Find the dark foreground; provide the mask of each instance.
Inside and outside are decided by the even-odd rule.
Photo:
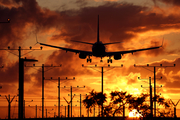
[[[69,120],[67,119],[75,120],[180,120],[180,118],[167,118],[163,117],[159,118],[161,117],[151,118],[131,118],[125,117],[127,118],[119,117],[103,117],[105,118],[97,117],[80,117],[82,118],[78,117],[75,117],[71,118],[42,118],[44,119],[51,120],[55,119],[53,120]],[[41,118],[27,118],[27,120],[38,119],[43,119]],[[12,118],[11,120],[13,120]],[[15,118],[14,120],[16,120]]]

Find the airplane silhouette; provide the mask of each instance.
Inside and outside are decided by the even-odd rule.
[[[41,45],[47,46],[60,49],[67,51],[73,52],[77,53],[75,54],[79,53],[79,58],[84,59],[88,56],[87,61],[91,62],[90,56],[101,57],[100,63],[101,61],[102,63],[102,58],[107,56],[108,57],[110,58],[106,61],[109,63],[110,61],[112,64],[112,60],[111,57],[114,56],[114,59],[117,60],[121,59],[123,54],[130,53],[132,53],[133,55],[134,52],[147,50],[156,49],[162,47],[162,44],[161,46],[145,48],[143,49],[139,49],[123,51],[112,52],[108,52],[104,51],[106,50],[106,45],[120,43],[122,42],[105,43],[102,43],[99,39],[99,16],[98,14],[98,18],[97,33],[97,42],[93,43],[84,42],[78,41],[73,41],[76,42],[87,44],[93,45],[92,46],[92,51],[86,51],[74,49],[67,48],[51,45],[43,43],[36,42],[39,43]]]

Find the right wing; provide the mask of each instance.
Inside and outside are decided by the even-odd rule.
[[[162,47],[163,46],[156,46],[158,47],[153,47],[141,49],[130,50],[124,51],[111,52],[107,52],[106,55],[107,56],[112,56],[117,54],[121,54],[134,53],[135,52],[148,50],[155,49]]]
[[[91,57],[92,53],[93,52],[87,51],[79,50],[67,48],[56,46],[42,43],[38,43],[41,45],[42,45],[55,48],[61,49],[66,51],[67,52],[68,51],[78,53],[83,53],[87,55],[90,55]]]

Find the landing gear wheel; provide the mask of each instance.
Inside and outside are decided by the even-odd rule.
[[[101,62],[103,62],[102,58],[100,61]]]
[[[89,58],[88,60],[87,58],[87,63],[90,62],[90,64],[92,60]]]
[[[112,59],[108,59],[107,62],[108,64],[109,62],[112,63]]]

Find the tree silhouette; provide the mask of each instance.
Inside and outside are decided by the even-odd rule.
[[[95,92],[94,89],[90,92],[89,91],[89,95],[87,95],[85,99],[84,98],[83,103],[86,107],[86,108],[90,109],[90,112],[92,112],[92,107],[96,106],[97,105],[100,107],[102,105],[102,101],[103,103],[106,102],[106,97],[107,99],[106,94],[102,94],[102,92]]]
[[[173,106],[171,102],[169,101],[171,100],[167,100],[162,97],[159,96],[161,95],[156,95],[156,99],[154,96],[153,100],[157,99],[156,100],[159,106],[161,106],[161,109],[157,109],[157,111],[158,115],[156,116],[161,117],[173,117],[174,112],[173,111],[172,109],[171,111],[172,106]]]
[[[149,101],[149,94],[145,94],[143,93],[137,96],[134,96],[130,94],[127,94],[127,92],[119,91],[112,91],[110,94],[110,103],[106,106],[104,108],[103,113],[105,117],[113,117],[116,115],[114,114],[119,114],[123,115],[124,118],[125,116],[125,106],[130,110],[136,109],[138,112],[143,111],[143,117],[150,117],[150,113],[151,113],[149,102],[146,101]],[[97,104],[100,108],[101,106],[103,101],[104,104],[107,100],[106,94],[103,94],[102,96],[102,92],[95,92],[93,89],[86,97],[83,101],[83,102],[86,107],[86,108],[90,109],[90,112],[92,112],[92,107],[96,106]],[[173,115],[173,111],[169,108],[173,105],[172,104],[169,100],[166,100],[158,95],[155,96],[157,97],[153,97],[153,101],[156,100],[157,104],[161,106],[161,109],[157,109],[158,117],[172,117]],[[101,115],[101,112],[98,114]]]
[[[119,91],[121,92],[117,91],[112,92],[114,91],[112,91],[110,94],[111,100],[112,101],[109,105],[105,107],[104,114],[107,116],[113,116],[114,118],[115,114],[122,114],[123,116],[124,118],[125,116],[125,105],[128,103],[133,99],[132,95],[128,94],[126,93],[128,92]]]
[[[136,109],[138,112],[143,111],[143,116],[146,116],[150,114],[150,105],[147,103],[146,102],[149,95],[147,94],[141,93],[143,94],[138,95],[140,96],[134,97],[129,101],[129,108],[127,109],[131,110]]]

